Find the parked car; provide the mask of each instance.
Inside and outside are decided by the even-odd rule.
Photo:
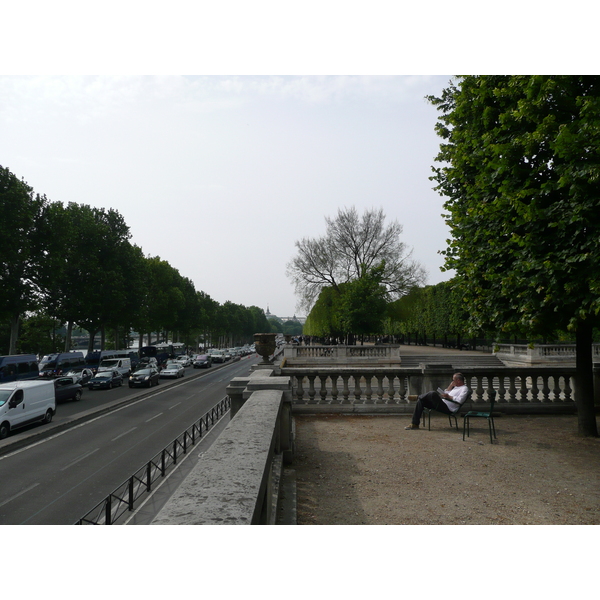
[[[141,370],[142,369],[153,368],[159,371],[160,369],[157,359],[153,357],[143,357],[139,362],[133,372]]]
[[[54,380],[55,394],[56,403],[67,400],[71,400],[79,401],[82,396],[82,386],[75,377],[66,376],[60,377]]]
[[[208,355],[198,355],[195,359],[193,363],[193,368],[206,368],[211,367],[212,363],[211,357]]]
[[[39,364],[39,377],[53,378],[64,375],[67,371],[75,367],[85,365],[84,357],[82,352],[75,351],[71,352],[50,354],[43,357]]]
[[[31,380],[27,381],[20,381],[6,382],[0,385],[0,439],[6,438],[11,430],[40,421],[44,423],[50,423],[56,411],[56,402],[53,382],[49,381]]]
[[[87,384],[91,378],[95,375],[91,368],[87,367],[76,367],[69,370],[65,375],[66,377],[70,377],[74,378],[76,382],[83,386]]]
[[[148,368],[138,369],[129,377],[129,381],[128,383],[130,388],[137,387],[147,387],[149,388],[153,385],[158,385],[160,376],[159,371],[155,368],[150,367]]]
[[[178,378],[184,376],[185,370],[182,364],[175,361],[171,362],[168,362],[166,366],[162,370],[160,373],[160,377]]]
[[[101,361],[98,368],[98,372],[106,371],[110,372],[114,371],[118,371],[123,377],[128,377],[132,370],[131,363],[131,358],[114,358],[110,359],[106,359]]]
[[[191,364],[191,359],[186,355],[179,355],[175,360],[175,362],[177,362],[181,363],[184,367],[190,366]]]
[[[225,358],[223,352],[219,350],[212,350],[210,354],[211,359],[213,363],[221,363],[225,362]]]
[[[88,383],[88,387],[90,390],[97,389],[111,389],[116,386],[121,386],[123,383],[123,376],[117,371],[99,371]]]

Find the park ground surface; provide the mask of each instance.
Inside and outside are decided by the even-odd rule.
[[[434,414],[430,432],[426,429],[407,431],[403,428],[410,423],[410,416],[364,416],[328,415],[296,417],[296,454],[293,467],[297,473],[297,524],[350,525],[360,524],[375,525],[391,524],[402,525],[481,525],[498,524],[585,525],[600,524],[600,439],[578,437],[576,416],[501,415],[496,420],[497,439],[491,445],[486,420],[478,420],[472,424],[470,437],[463,441],[461,432],[451,428],[444,415]]]

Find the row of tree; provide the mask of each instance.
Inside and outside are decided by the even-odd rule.
[[[159,332],[165,337],[169,335],[190,344],[198,335],[215,343],[231,344],[250,340],[255,332],[272,330],[263,310],[255,306],[245,307],[228,301],[221,305],[206,293],[195,289],[195,284],[159,256],[145,256],[141,248],[130,242],[130,231],[122,216],[114,209],[107,210],[83,204],[52,202],[0,165],[0,210],[3,215],[0,225],[0,320],[8,325],[8,345],[2,352],[33,351],[37,349],[18,345],[20,323],[25,319],[43,316],[49,323],[66,323],[65,348],[70,349],[72,328],[75,324],[89,332],[89,350],[93,347],[95,337],[100,333],[102,346],[105,341],[105,332],[111,331],[116,345],[125,344],[130,329],[142,333]]]
[[[441,112],[435,129],[442,139],[433,178],[444,199],[451,239],[445,253],[445,267],[456,271],[455,285],[465,301],[473,327],[505,332],[524,331],[531,335],[545,335],[557,329],[570,331],[577,344],[577,402],[579,434],[598,436],[594,404],[592,343],[594,329],[600,325],[600,198],[600,76],[464,76],[453,80],[440,96],[428,99]]]

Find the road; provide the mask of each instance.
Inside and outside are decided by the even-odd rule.
[[[0,456],[0,524],[73,524],[187,428],[201,417],[226,395],[225,388],[233,377],[248,373],[257,355],[199,373],[190,367],[186,368],[186,376],[170,384],[163,383],[142,393],[137,389],[131,390],[126,386],[112,390],[85,391],[81,401],[58,405],[53,429],[46,425],[37,425],[25,432],[14,434],[13,442],[19,442],[18,436],[39,434],[45,426],[49,435]],[[88,419],[66,429],[67,424],[83,416]],[[112,411],[91,414],[112,405]],[[132,402],[119,405],[120,400]]]

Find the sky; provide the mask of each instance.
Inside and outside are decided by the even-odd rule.
[[[285,268],[296,252],[295,241],[325,233],[325,216],[334,217],[340,208],[355,206],[361,215],[365,210],[383,208],[387,224],[396,219],[403,227],[402,239],[429,272],[428,283],[434,284],[450,276],[439,271],[448,230],[441,215],[443,201],[428,178],[440,143],[434,131],[437,110],[424,99],[427,94],[439,95],[451,76],[48,76],[0,76],[0,163],[52,201],[81,203],[119,210],[131,230],[131,242],[140,246],[146,255],[160,256],[216,301],[258,306],[284,318],[295,314],[297,298]]]

